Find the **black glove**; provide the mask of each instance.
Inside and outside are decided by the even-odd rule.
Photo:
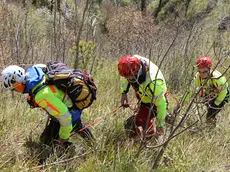
[[[30,97],[32,96],[28,96],[27,98],[27,102],[30,106],[30,108],[34,108],[38,107],[38,105],[33,98]]]
[[[63,147],[66,149],[73,145],[73,143],[68,141],[63,143]]]
[[[176,104],[178,105],[173,109],[173,113],[175,114],[180,112],[181,107],[180,104]]]
[[[215,101],[211,101],[209,104],[210,108],[215,109],[220,107],[213,102]]]
[[[71,157],[75,156],[76,152],[75,151],[75,147],[73,143],[68,141],[62,142],[58,141],[60,140],[55,140],[54,148],[56,151],[57,156],[60,157],[64,155],[70,158]]]

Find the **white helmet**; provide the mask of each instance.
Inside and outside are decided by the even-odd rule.
[[[11,84],[15,82],[21,83],[25,83],[26,77],[25,70],[22,68],[16,65],[11,65],[7,67],[2,71],[2,80],[5,88],[13,88]]]

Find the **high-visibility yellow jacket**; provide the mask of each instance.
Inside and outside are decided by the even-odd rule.
[[[54,85],[48,85],[50,86],[46,86],[36,94],[35,99],[35,101],[38,105],[39,106],[46,110],[51,116],[58,120],[60,124],[59,137],[62,139],[68,139],[73,128],[72,123],[72,118],[71,114],[68,109],[68,107],[72,107],[72,105],[73,105],[71,100],[64,92],[59,89]]]
[[[201,97],[208,96],[211,98],[215,98],[214,104],[218,106],[219,105],[226,99],[228,92],[228,83],[226,79],[221,73],[216,70],[212,72],[212,75],[210,79],[205,83],[206,79],[201,79],[201,78],[199,73],[196,73],[192,83],[192,87],[190,88],[190,92],[186,99],[187,102],[196,89],[202,86],[204,86],[201,88],[200,95]]]
[[[68,139],[73,128],[72,123],[74,121],[73,117],[74,118],[80,117],[81,114],[81,110],[79,110],[78,114],[71,114],[69,110],[73,105],[73,104],[69,96],[59,89],[54,85],[45,85],[42,89],[37,92],[34,99],[37,105],[47,111],[51,117],[58,121],[60,124],[59,137],[62,139]],[[44,83],[46,79],[45,75],[41,69],[36,67],[31,66],[33,67],[28,68],[26,72],[27,77],[25,93],[29,93],[30,91],[34,92],[37,87]]]
[[[167,89],[164,77],[162,73],[157,66],[148,59],[140,56],[138,55],[134,55],[134,56],[143,61],[148,65],[149,69],[146,74],[146,78],[144,82],[139,85],[138,90],[136,90],[136,93],[140,96],[141,100],[141,102],[146,103],[153,103],[157,108],[157,116],[156,125],[159,127],[163,126],[165,123],[166,112],[166,108],[167,104],[165,96],[164,96],[167,90]],[[121,89],[121,93],[128,93],[129,83],[127,79],[123,78],[122,81]]]

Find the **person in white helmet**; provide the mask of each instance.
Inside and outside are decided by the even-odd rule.
[[[49,115],[50,119],[49,123],[44,130],[40,137],[40,141],[45,144],[49,145],[53,145],[54,141],[64,147],[67,147],[72,144],[69,139],[71,132],[77,132],[80,136],[84,138],[88,141],[93,138],[94,138],[89,128],[85,127],[85,125],[81,120],[81,116],[82,110],[76,108],[73,104],[70,97],[61,90],[54,85],[48,85],[44,84],[47,78],[45,73],[47,69],[46,65],[42,64],[39,64],[32,66],[25,70],[17,65],[11,65],[5,68],[2,72],[2,81],[5,88],[12,89],[20,93],[27,94],[31,95],[31,93],[36,95],[34,97],[33,107],[38,107],[44,109]],[[41,85],[42,87],[36,91]],[[81,132],[78,131],[84,128]]]

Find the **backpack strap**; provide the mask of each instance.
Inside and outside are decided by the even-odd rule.
[[[28,100],[27,101],[31,108],[33,108],[38,107],[34,104],[35,100],[34,99],[36,94],[46,86],[49,84],[46,82],[43,83],[37,87],[33,92],[32,89],[29,93],[30,99]]]

